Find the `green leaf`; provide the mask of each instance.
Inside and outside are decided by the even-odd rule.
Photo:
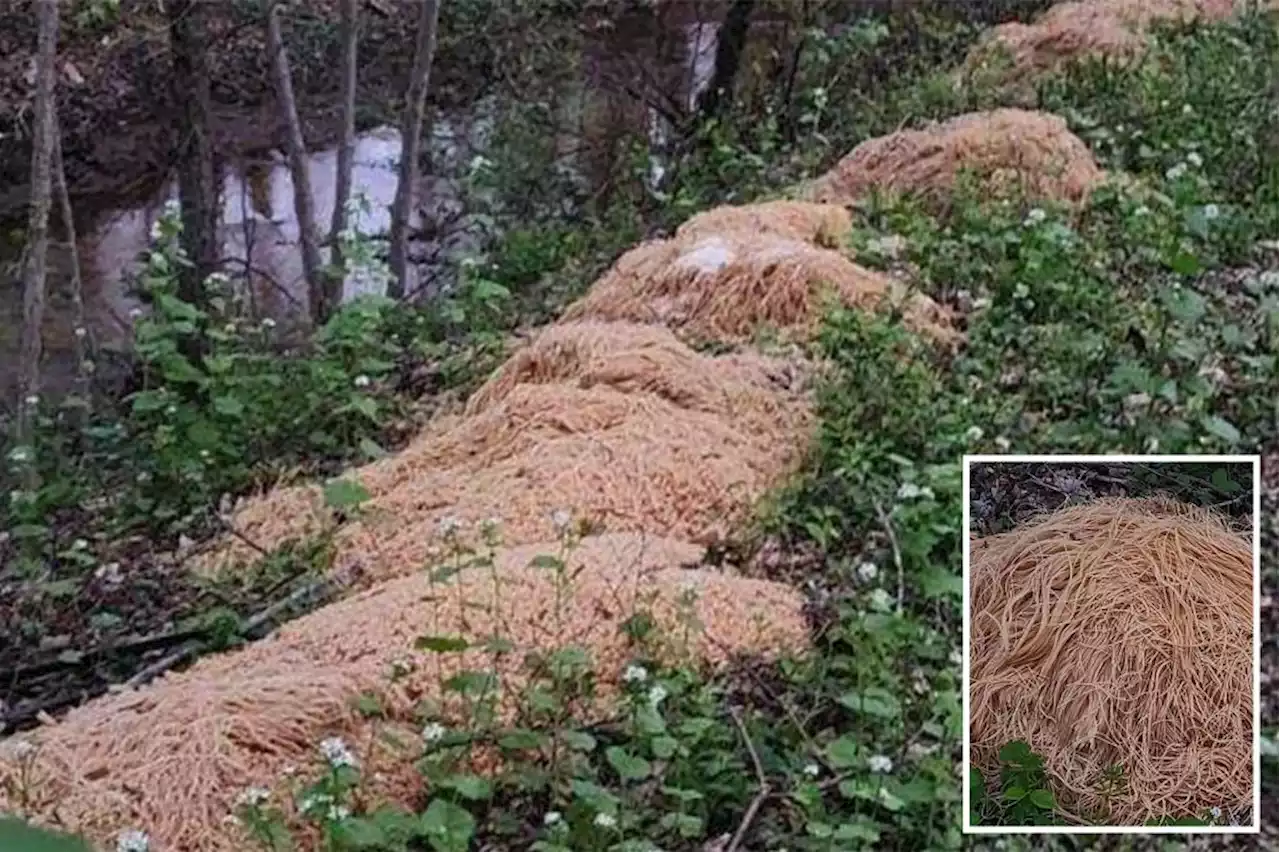
[[[1053,793],[1049,790],[1041,788],[1034,790],[1030,793],[1030,800],[1035,806],[1045,810],[1053,810],[1056,806],[1056,802]]]
[[[859,748],[855,739],[849,735],[843,735],[828,745],[826,749],[827,759],[833,767],[840,769],[852,767],[858,762]]]
[[[473,774],[461,774],[448,777],[439,782],[440,786],[454,790],[463,798],[473,801],[481,801],[489,799],[492,794],[492,785],[488,780]]]
[[[854,822],[841,824],[836,827],[833,836],[836,841],[860,841],[867,844],[873,844],[879,841],[881,834],[879,826],[875,823],[867,820],[861,820]]]
[[[1001,748],[998,755],[1001,761],[1013,763],[1022,763],[1028,760],[1033,754],[1031,747],[1027,742],[1020,740],[1016,740],[1008,743]]]
[[[839,702],[846,707],[856,712],[879,718],[896,718],[900,712],[900,707],[894,695],[885,689],[877,687],[869,687],[860,693],[850,692],[840,697]]]
[[[379,717],[383,715],[384,709],[380,700],[376,695],[365,693],[356,697],[353,703],[355,710],[364,717],[369,718]]]
[[[1241,486],[1222,468],[1218,468],[1213,471],[1211,480],[1214,488],[1221,492],[1228,494],[1236,493],[1241,490]]]
[[[1202,268],[1198,258],[1192,253],[1183,251],[1176,254],[1173,258],[1169,260],[1169,267],[1175,272],[1181,275],[1191,276],[1197,274]]]
[[[364,486],[357,481],[346,479],[335,479],[330,481],[324,486],[323,493],[325,504],[331,508],[340,509],[357,506],[369,500],[371,496]]]
[[[15,852],[92,852],[88,842],[82,838],[65,834],[55,833],[46,829],[29,825],[23,821],[6,816],[0,816],[0,849],[11,850]]]
[[[577,751],[590,752],[594,750],[596,746],[596,739],[588,733],[577,731],[563,731],[561,734],[562,739],[569,748]]]
[[[649,776],[652,770],[651,765],[648,761],[640,757],[632,755],[622,748],[617,746],[606,749],[605,755],[609,763],[624,781],[634,781],[641,780]]]
[[[434,799],[420,818],[419,825],[420,831],[435,852],[467,852],[475,830],[475,820],[469,812],[459,806],[441,799]]]
[[[1202,427],[1211,434],[1222,439],[1229,444],[1237,444],[1241,439],[1241,435],[1237,428],[1228,421],[1220,417],[1211,415],[1204,418],[1201,423]]]
[[[436,653],[451,653],[465,651],[469,646],[467,640],[461,637],[443,636],[423,636],[417,638],[414,642],[415,649]]]
[[[364,457],[371,460],[376,460],[386,457],[387,453],[385,449],[375,442],[367,438],[362,438],[358,444],[359,450]]]
[[[344,409],[354,411],[360,414],[373,423],[378,423],[378,406],[376,400],[371,397],[365,396],[354,396]]]
[[[673,756],[676,752],[679,746],[678,741],[673,738],[666,736],[660,736],[654,738],[650,743],[654,756],[659,759],[666,760]]]
[[[521,750],[531,750],[541,747],[545,742],[545,736],[535,731],[524,729],[514,729],[499,739],[498,744],[502,749],[510,751]]]
[[[214,410],[220,414],[231,417],[238,417],[244,413],[245,409],[243,402],[236,398],[231,396],[219,396],[214,399],[213,404]]]
[[[1014,784],[1007,788],[1004,792],[1004,798],[1010,801],[1019,801],[1027,796],[1028,792],[1024,786]]]

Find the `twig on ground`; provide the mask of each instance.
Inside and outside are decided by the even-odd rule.
[[[877,515],[889,538],[897,574],[897,611],[900,616],[902,612],[905,593],[904,568],[900,549],[890,517],[886,514],[878,501],[874,504]]]
[[[245,621],[239,631],[241,635],[248,637],[285,610],[305,601],[315,603],[350,583],[362,569],[357,563],[348,568],[340,570],[330,577],[315,581],[299,588],[286,597],[270,605]],[[124,684],[125,688],[135,688],[179,665],[198,652],[203,642],[194,640],[184,644],[181,648],[139,671]]]
[[[742,819],[725,852],[735,852],[739,847],[763,803],[772,792],[755,746],[737,710],[733,708],[728,709],[738,729],[752,760],[758,784],[758,791],[744,814]]]

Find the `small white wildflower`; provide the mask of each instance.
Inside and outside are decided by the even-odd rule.
[[[881,588],[877,588],[870,594],[870,602],[873,608],[880,611],[888,611],[892,606],[893,600],[889,593]]]
[[[1193,151],[1188,153],[1185,159],[1187,163],[1193,167],[1200,168],[1203,164],[1202,157],[1197,152]]]
[[[116,846],[117,852],[148,852],[150,839],[145,832],[131,828],[121,833],[118,837]]]
[[[1145,452],[1149,454],[1158,452],[1159,446],[1159,438],[1152,436],[1147,438],[1144,447]]]
[[[89,544],[87,540],[83,538],[78,538],[73,541],[72,546],[71,545],[72,550],[83,550],[88,548]]]
[[[597,826],[604,828],[612,828],[617,825],[617,821],[615,817],[606,813],[600,813],[595,817],[594,821]]]
[[[112,562],[101,566],[95,570],[95,577],[108,587],[118,586],[124,581],[120,571],[120,566],[118,562]]]
[[[348,807],[340,805],[333,805],[328,808],[327,817],[330,822],[340,822],[347,819],[351,813]]]
[[[261,320],[261,327],[268,329],[272,329],[276,326],[276,322],[272,317],[266,317]]]
[[[919,486],[912,482],[905,482],[900,485],[897,494],[898,500],[909,500],[920,496],[922,492]]]
[[[1216,820],[1220,819],[1222,815],[1222,811],[1220,807],[1215,806],[1210,808],[1210,813],[1213,819]]]
[[[1047,217],[1047,212],[1040,208],[1034,208],[1028,212],[1024,225],[1029,227],[1041,223],[1045,221]]]
[[[461,529],[462,525],[460,520],[452,516],[445,516],[439,522],[439,534],[444,537],[449,537],[455,534]]]
[[[332,802],[332,796],[324,793],[316,793],[303,799],[299,806],[302,813],[307,814],[314,812],[319,808]]]
[[[24,400],[25,404],[33,407],[38,405],[40,400],[38,395],[32,394],[25,397]]]
[[[353,380],[354,387],[363,388],[369,386],[370,380],[368,376],[362,374],[356,376]]]
[[[873,755],[868,760],[868,766],[871,771],[877,773],[887,773],[892,771],[893,763],[891,759],[886,756],[880,755]]]
[[[335,737],[326,739],[320,743],[320,751],[332,767],[355,766],[356,762],[354,757],[349,750],[344,741],[340,738]]]
[[[391,668],[393,677],[402,677],[410,673],[414,670],[414,663],[410,658],[395,658],[391,663]]]
[[[1207,220],[1216,220],[1220,215],[1220,210],[1218,205],[1210,203],[1204,206],[1203,213]]]
[[[77,326],[74,330],[74,334],[76,338],[81,339],[85,338],[87,334],[87,329],[81,326]]]
[[[139,308],[134,308],[130,309],[129,314],[130,318],[134,319],[138,319],[143,315],[143,311]]]
[[[422,731],[422,739],[428,743],[440,740],[447,732],[446,727],[436,722],[426,724]]]
[[[266,788],[254,786],[251,786],[240,793],[236,801],[236,805],[243,807],[256,807],[260,805],[268,799],[270,794]]]
[[[1182,108],[1182,113],[1185,115],[1191,115],[1194,111],[1193,107],[1189,104],[1184,104]]]
[[[1185,163],[1178,163],[1167,170],[1165,175],[1168,180],[1177,180],[1185,174],[1187,170]]]
[[[153,222],[150,228],[150,240],[154,242],[160,240],[163,235],[162,228],[162,221],[158,219]]]
[[[1145,205],[1141,205],[1135,209],[1133,214],[1137,217],[1144,217],[1151,214],[1150,208]]]
[[[995,443],[998,449],[1003,452],[1007,452],[1011,446],[1011,440],[1005,436],[997,436],[995,439]]]
[[[803,772],[807,777],[816,778],[820,773],[820,766],[816,763],[809,763],[803,767]]]
[[[561,509],[552,513],[552,523],[557,535],[563,536],[568,530],[572,522],[572,516],[568,511]]]
[[[224,333],[229,334],[233,334],[237,332],[237,327],[234,322],[230,322],[225,325],[223,329]]]
[[[9,460],[13,463],[18,464],[26,464],[30,462],[34,459],[34,452],[31,447],[23,445],[13,448],[8,455]]]
[[[668,692],[661,684],[656,684],[650,688],[648,695],[648,701],[651,706],[655,707],[668,697]]]
[[[863,562],[857,567],[856,572],[858,578],[864,582],[869,582],[874,580],[878,575],[878,568],[873,562]]]
[[[632,664],[628,666],[623,673],[623,681],[630,683],[637,683],[644,682],[648,676],[648,672],[644,667]]]
[[[963,657],[962,652],[958,649],[953,649],[949,655],[949,659],[952,664],[956,666],[962,665],[963,661]]]
[[[551,826],[556,824],[562,821],[562,814],[557,811],[548,811],[544,817],[544,825]]]
[[[965,436],[967,441],[972,443],[980,440],[984,437],[984,433],[981,427],[975,425],[970,427],[966,431]]]

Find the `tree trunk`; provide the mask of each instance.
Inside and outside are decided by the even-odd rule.
[[[36,83],[32,147],[31,186],[26,259],[23,275],[23,324],[21,335],[15,444],[28,447],[32,436],[32,421],[38,402],[42,348],[42,330],[46,293],[48,230],[56,123],[56,64],[59,20],[57,0],[37,0],[38,29]],[[28,466],[28,484],[35,485],[35,465]]]
[[[757,0],[733,0],[726,14],[718,35],[714,69],[710,83],[700,98],[699,113],[704,118],[714,117],[724,105],[732,100],[732,94],[748,33],[750,18]]]
[[[267,13],[267,35],[279,107],[286,125],[286,143],[294,192],[294,208],[299,227],[299,242],[307,288],[310,315],[314,326],[322,324],[329,314],[330,306],[326,298],[324,272],[320,257],[306,149],[291,80],[291,73],[281,30],[279,0],[273,0]]]
[[[76,392],[82,404],[76,410],[83,412],[90,401],[90,387],[95,349],[87,323],[83,298],[83,287],[73,208],[70,199],[62,153],[61,132],[55,117],[55,131],[53,137],[53,177],[71,265],[70,296],[72,315],[74,350],[77,364],[76,381]]]
[[[167,0],[170,47],[172,56],[173,90],[172,95],[175,106],[179,194],[182,224],[181,244],[191,264],[179,269],[178,294],[181,299],[199,307],[205,305],[204,280],[218,268],[218,231],[219,217],[213,153],[209,132],[211,108],[204,1],[200,0]],[[198,369],[203,365],[204,341],[199,331],[179,339],[180,352]]]
[[[417,182],[421,133],[431,70],[436,46],[439,6],[439,0],[421,0],[413,68],[402,119],[401,130],[402,150],[397,189],[391,212],[390,264],[393,277],[388,286],[388,295],[396,299],[404,297],[407,288],[408,268],[407,248],[409,219],[413,203],[413,189]]]
[[[342,253],[340,236],[347,226],[346,205],[351,194],[355,133],[356,90],[357,86],[358,0],[341,0],[341,34],[343,63],[342,102],[342,128],[337,157],[335,181],[335,201],[330,230],[331,270],[326,283],[326,297],[331,307],[340,304],[345,273],[345,259]]]

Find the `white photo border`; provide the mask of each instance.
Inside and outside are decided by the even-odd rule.
[[[963,753],[962,758],[962,832],[967,835],[1058,834],[1259,834],[1261,830],[1260,690],[1261,678],[1261,476],[1261,455],[1010,455],[966,454],[963,458],[963,473],[962,664]],[[974,463],[1123,464],[1128,463],[1147,464],[1188,463],[1251,464],[1253,473],[1253,518],[1252,541],[1253,569],[1253,728],[1252,761],[1253,784],[1252,823],[1247,826],[976,826],[970,825],[970,704],[969,681],[970,646],[970,469]]]

